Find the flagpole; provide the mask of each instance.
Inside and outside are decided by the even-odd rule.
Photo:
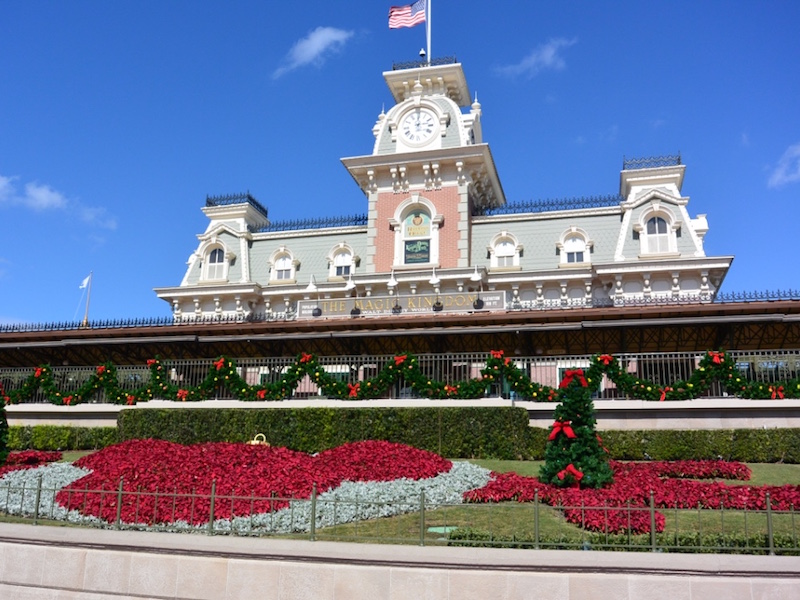
[[[93,272],[90,272],[88,284],[87,289],[87,296],[84,319],[83,318],[82,327],[88,327],[88,320],[90,300],[91,292],[91,288],[93,276]]]
[[[427,51],[427,56],[428,66],[430,66],[432,58],[431,49],[431,35],[432,1],[434,0],[427,0],[427,10],[428,12],[426,22]]]

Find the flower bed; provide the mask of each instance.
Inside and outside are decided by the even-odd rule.
[[[306,531],[310,528],[312,490],[317,490],[317,526],[391,515],[418,509],[423,492],[427,508],[462,502],[462,492],[486,485],[490,471],[467,463],[453,463],[435,454],[403,445],[380,441],[367,441],[348,444],[314,455],[263,445],[220,443],[185,446],[157,440],[138,440],[118,444],[77,460],[73,465],[60,464],[9,473],[0,480],[0,487],[9,486],[10,490],[0,495],[0,509],[31,515],[35,488],[41,475],[43,492],[38,514],[77,522],[86,519],[99,525],[119,523],[139,527],[170,525],[181,529],[206,526],[212,515],[212,487],[215,504],[213,512],[215,530],[243,529],[271,532]],[[333,500],[359,498],[361,502],[343,510]],[[121,484],[122,506],[116,506]]]
[[[486,487],[465,493],[467,502],[497,502],[515,500],[521,502],[530,502],[537,498],[548,505],[565,507],[564,512],[566,520],[590,530],[620,533],[630,529],[632,534],[650,532],[650,514],[642,509],[650,506],[650,494],[656,508],[687,509],[692,508],[750,510],[762,510],[766,508],[766,495],[770,495],[771,509],[788,510],[800,504],[800,485],[766,486],[728,485],[719,481],[698,481],[704,479],[748,480],[750,476],[749,468],[741,463],[718,461],[693,461],[626,463],[610,461],[614,476],[613,485],[600,489],[561,488],[542,483],[537,478],[520,476],[515,473],[493,474],[493,479]],[[656,512],[656,529],[663,532],[664,516]]]

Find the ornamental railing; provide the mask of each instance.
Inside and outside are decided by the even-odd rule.
[[[688,380],[704,356],[704,352],[679,352],[675,353],[621,353],[615,355],[628,374],[662,387],[678,380]],[[744,379],[767,385],[800,377],[800,349],[767,351],[727,351]],[[462,381],[480,378],[489,353],[443,353],[417,355],[420,371],[430,379],[455,385]],[[388,364],[394,364],[394,355],[339,355],[316,357],[327,374],[346,383],[355,384],[375,377]],[[557,388],[567,368],[589,368],[592,356],[587,355],[519,356],[512,359],[515,365],[535,383]],[[295,364],[296,357],[234,358],[238,375],[249,385],[275,384],[281,381],[290,367]],[[167,374],[168,383],[194,389],[207,377],[216,359],[192,360],[163,360],[161,364]],[[51,366],[54,383],[64,396],[74,393],[97,373],[97,366]],[[125,389],[139,388],[151,381],[150,368],[144,364],[139,366],[121,366],[117,368],[117,381]],[[0,368],[0,382],[7,393],[21,388],[38,364],[28,368]],[[629,399],[627,395],[605,376],[595,397],[602,400]],[[298,399],[321,397],[321,391],[309,378],[303,378],[290,395]],[[384,397],[392,399],[419,398],[410,384],[401,379],[389,389]],[[485,397],[519,399],[506,382],[500,381],[487,387]],[[728,395],[723,384],[717,380],[702,397],[723,397]],[[216,399],[236,399],[236,395],[221,385],[215,392]],[[39,388],[27,403],[50,403]],[[106,403],[104,388],[100,388],[92,398],[91,403]]]
[[[789,289],[785,290],[741,292],[671,296],[654,296],[634,298],[581,298],[528,300],[509,303],[507,309],[511,311],[533,310],[538,311],[547,311],[618,307],[668,306],[719,303],[800,300],[800,290]],[[191,325],[209,325],[251,322],[256,323],[290,321],[297,319],[295,312],[272,312],[268,313],[230,313],[219,315],[187,316],[182,319],[176,319],[173,315],[156,317],[104,319],[86,321],[69,321],[26,323],[8,323],[0,324],[0,334],[7,333],[64,331],[92,329],[117,329]]]
[[[652,168],[675,166],[681,165],[681,154],[669,155],[641,158],[623,159],[623,170],[630,170]]]
[[[356,214],[352,215],[286,220],[273,222],[268,225],[253,229],[252,232],[259,233],[287,231],[297,231],[356,226],[361,227],[366,226],[368,221],[368,214]]]
[[[223,195],[217,196],[206,196],[206,206],[209,207],[234,205],[248,203],[266,218],[268,218],[268,210],[248,192],[244,193]]]
[[[456,64],[457,60],[455,56],[448,56],[446,57],[434,58],[429,61],[424,59],[412,61],[397,62],[392,64],[392,70],[401,70],[426,67],[431,66],[437,66],[449,64]]]
[[[59,522],[106,529],[244,536],[288,536],[314,541],[409,544],[424,546],[456,546],[528,549],[554,549],[743,554],[799,556],[800,552],[798,517],[793,503],[781,509],[766,491],[764,508],[684,508],[679,501],[669,504],[656,504],[651,490],[648,502],[590,506],[578,504],[552,506],[541,501],[537,492],[530,501],[495,503],[466,503],[428,499],[424,490],[416,496],[387,501],[385,491],[378,501],[365,492],[366,497],[352,497],[334,493],[318,494],[314,488],[309,497],[261,496],[240,489],[231,494],[217,493],[215,481],[209,489],[180,492],[175,490],[127,491],[122,480],[115,489],[46,485],[41,475],[27,483],[0,483],[0,511],[37,524]],[[570,515],[569,523],[563,523],[563,515]]]
[[[612,206],[617,206],[624,201],[624,197],[618,195],[592,196],[557,199],[545,199],[513,202],[499,207],[474,207],[472,216],[485,216],[515,214],[537,213],[570,210],[600,208]]]

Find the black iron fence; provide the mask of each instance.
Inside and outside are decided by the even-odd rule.
[[[262,497],[240,492],[218,494],[215,482],[208,491],[126,491],[121,480],[117,489],[60,488],[44,487],[41,476],[33,486],[0,484],[0,506],[3,513],[30,520],[34,525],[58,520],[89,527],[162,531],[216,535],[297,537],[305,539],[354,542],[540,549],[558,549],[783,555],[799,555],[797,514],[793,505],[781,510],[774,508],[768,492],[764,509],[687,509],[656,506],[651,493],[649,504],[614,506],[561,505],[553,507],[541,502],[537,494],[532,502],[508,502],[485,504],[427,502],[424,491],[415,499],[377,501],[312,492],[309,498]],[[571,514],[570,523],[564,523],[563,514]]]

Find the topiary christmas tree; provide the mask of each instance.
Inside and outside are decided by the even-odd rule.
[[[539,481],[562,487],[577,486],[581,487],[600,488],[613,482],[613,475],[608,461],[607,454],[597,434],[593,402],[591,396],[593,389],[599,382],[599,377],[594,383],[586,378],[581,369],[568,370],[560,386],[559,394],[561,401],[554,411],[555,420],[550,433],[545,453],[545,464],[540,468]]]

